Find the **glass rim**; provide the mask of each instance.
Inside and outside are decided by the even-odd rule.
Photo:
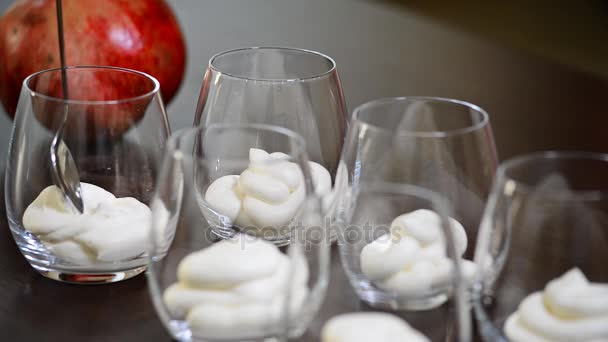
[[[466,101],[443,97],[423,96],[402,96],[398,97],[389,97],[372,100],[364,103],[355,108],[352,115],[352,120],[357,123],[380,132],[390,132],[391,134],[424,138],[441,138],[465,134],[477,131],[486,127],[489,125],[489,114],[481,107]],[[404,130],[392,131],[388,129],[365,121],[359,118],[360,113],[375,106],[388,103],[399,102],[411,102],[414,101],[423,101],[439,103],[447,103],[456,105],[471,109],[480,114],[482,118],[480,122],[462,128],[447,130],[425,131],[416,131]]]
[[[551,160],[583,160],[594,161],[608,164],[608,154],[584,151],[564,150],[553,150],[549,151],[543,151],[530,153],[516,156],[506,160],[499,165],[496,172],[496,177],[498,184],[504,184],[510,181],[515,183],[518,190],[526,192],[532,192],[534,188],[525,182],[514,178],[507,174],[508,170],[514,167],[521,166],[532,161]],[[556,194],[550,192],[548,195],[557,200],[574,200],[593,201],[608,198],[608,189],[584,190],[568,189],[569,196],[566,198],[559,196],[555,197]]]
[[[227,50],[217,53],[210,58],[208,64],[208,68],[224,76],[240,80],[254,81],[264,83],[286,83],[311,81],[327,77],[335,72],[336,68],[336,63],[333,58],[320,52],[301,48],[274,46],[255,46],[253,47],[244,47]],[[213,64],[215,60],[229,54],[238,52],[253,51],[256,50],[268,50],[293,51],[318,57],[330,62],[331,66],[329,69],[321,73],[316,74],[312,76],[297,78],[287,78],[271,79],[246,77],[237,75],[223,71]]]
[[[81,66],[70,66],[66,67],[67,70],[84,69],[91,69],[108,70],[124,72],[141,76],[152,82],[154,86],[152,90],[140,95],[134,97],[112,100],[82,100],[66,99],[47,95],[30,88],[28,83],[34,78],[47,73],[60,71],[61,67],[42,70],[34,73],[26,77],[22,83],[22,87],[31,93],[32,96],[39,97],[46,100],[60,103],[80,105],[112,105],[132,102],[154,96],[160,91],[160,83],[155,77],[143,72],[126,68],[111,66],[83,65]]]
[[[306,154],[306,144],[304,138],[296,132],[281,126],[265,124],[249,123],[214,123],[206,126],[189,127],[181,129],[172,134],[167,141],[166,146],[167,152],[174,158],[183,158],[183,155],[179,146],[179,141],[191,135],[198,134],[204,131],[212,129],[254,129],[277,133],[287,136],[296,143],[299,151],[296,157],[300,156],[299,154]],[[196,159],[190,155],[189,158]]]

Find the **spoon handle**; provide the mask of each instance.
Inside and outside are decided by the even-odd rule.
[[[63,191],[64,196],[81,215],[84,211],[84,207],[82,199],[79,172],[78,168],[69,149],[62,139],[63,133],[68,117],[68,88],[67,69],[65,59],[65,48],[63,24],[62,0],[56,0],[56,9],[61,67],[62,85],[64,104],[63,118],[59,126],[51,143],[50,152],[51,170],[54,183]]]
[[[64,99],[69,99],[68,90],[68,86],[66,65],[65,56],[65,45],[64,36],[63,19],[62,0],[56,0],[56,8],[57,20],[58,34],[60,57],[62,82],[63,95]]]

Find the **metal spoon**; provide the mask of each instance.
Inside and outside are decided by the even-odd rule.
[[[64,103],[64,114],[63,119],[55,134],[50,147],[50,158],[52,178],[55,185],[61,189],[65,197],[79,213],[83,213],[84,207],[81,192],[81,188],[78,168],[69,149],[63,140],[63,132],[68,116],[68,107],[67,100]],[[56,0],[58,32],[61,66],[62,85],[64,100],[68,99],[68,87],[65,57],[64,37],[63,28],[62,1]]]

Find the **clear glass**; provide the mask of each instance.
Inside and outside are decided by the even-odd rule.
[[[293,199],[292,195],[304,198],[306,193],[313,191],[313,187],[308,160],[303,139],[294,132],[277,126],[253,124],[213,124],[199,136],[201,140],[193,147],[197,157],[214,162],[213,166],[198,167],[195,163],[194,176],[197,187],[195,187],[198,201],[203,213],[211,225],[211,230],[217,235],[223,238],[228,238],[239,232],[257,236],[278,245],[288,244],[291,236],[291,225],[286,222],[274,224],[262,215],[256,215],[255,211],[265,210],[276,211],[285,210],[284,204]],[[291,162],[292,166],[297,166],[301,171],[302,182],[296,190],[292,190],[290,197],[275,202],[251,192],[251,186],[245,191],[240,182],[232,186],[240,188],[236,191],[242,203],[238,212],[230,214],[233,209],[209,198],[212,184],[218,185],[229,176],[235,179],[247,172],[255,187],[272,186],[264,178],[251,178],[252,174],[265,167],[269,169],[279,168],[284,161]],[[281,153],[280,158],[264,161],[264,167],[254,165],[251,149],[257,149],[274,154]],[[246,205],[250,198],[260,199],[264,202],[259,205]],[[277,174],[265,169],[263,175],[276,178]],[[222,200],[229,195],[217,191],[216,192]],[[287,211],[295,212],[298,206],[292,206]]]
[[[592,341],[608,339],[608,326],[605,315],[608,292],[608,269],[606,265],[608,252],[608,155],[579,152],[542,152],[513,158],[501,164],[498,170],[496,180],[482,222],[475,257],[477,264],[482,265],[474,308],[481,335],[487,341]],[[563,303],[575,301],[588,304],[590,300],[597,303],[597,308],[603,307],[604,317],[591,316],[587,319],[594,319],[603,327],[603,333],[599,333],[586,319],[572,315],[566,318],[557,316],[557,309],[548,310],[549,298],[546,286],[551,281],[557,279],[576,267],[592,282],[604,283],[604,290],[596,292],[590,296],[578,285],[565,285],[570,291],[561,299]],[[546,302],[536,308],[538,318],[545,321],[544,326],[549,327],[549,331],[539,327],[534,320],[525,322],[537,335],[520,338],[507,339],[503,333],[506,321],[511,314],[521,311],[520,303],[537,291],[545,294]],[[572,329],[575,325],[583,326],[583,332]]]
[[[328,283],[329,261],[329,244],[323,236],[321,202],[307,184],[306,194],[296,214],[289,224],[290,236],[289,245],[280,248],[256,235],[255,229],[226,232],[217,229],[213,219],[209,219],[209,208],[201,198],[214,180],[242,163],[238,151],[224,149],[224,143],[238,137],[260,137],[260,141],[270,140],[277,143],[276,147],[293,153],[285,157],[306,169],[306,158],[302,139],[292,132],[276,126],[215,124],[208,127],[183,130],[170,138],[153,201],[153,219],[151,259],[147,274],[150,292],[160,320],[175,340],[183,341],[269,341],[301,336],[323,302]],[[168,289],[177,282],[185,281],[177,275],[184,257],[238,239],[261,242],[276,253],[272,260],[289,259],[289,277],[278,285],[267,284],[277,273],[262,279],[250,280],[213,289],[194,288],[200,295],[187,301],[187,307],[180,313],[174,309]],[[266,268],[268,261],[248,245],[239,241],[241,250],[195,269],[199,277],[227,272],[228,276],[233,277]],[[190,315],[193,311],[216,305],[206,326],[201,326]],[[244,320],[242,314],[249,304],[276,309],[274,317],[266,311],[258,311]],[[257,165],[262,168],[275,166],[278,160],[271,160]],[[271,133],[283,137],[271,140]],[[216,154],[220,149],[227,154]]]
[[[329,171],[334,181],[347,126],[347,111],[336,64],[330,57],[317,52],[299,49],[280,47],[254,47],[226,51],[211,57],[204,79],[193,125],[204,127],[213,123],[252,123],[276,125],[295,131],[305,139],[310,160],[319,163]]]
[[[79,283],[103,283],[127,279],[144,271],[146,260],[143,255],[147,247],[142,241],[148,234],[130,225],[122,226],[118,223],[88,221],[77,226],[65,223],[73,213],[50,210],[53,206],[61,206],[59,198],[49,198],[39,219],[48,221],[34,233],[24,227],[23,217],[26,210],[45,188],[53,185],[50,164],[49,148],[56,131],[64,118],[64,102],[61,87],[61,69],[51,69],[34,74],[25,79],[19,101],[9,148],[5,182],[7,213],[12,234],[20,250],[35,270],[51,279]],[[63,137],[79,168],[81,181],[103,188],[116,197],[132,197],[146,205],[150,203],[164,144],[170,132],[157,80],[147,74],[126,69],[107,67],[71,67],[67,70],[70,98],[67,102],[68,114]],[[136,227],[148,225],[149,209],[141,207],[142,216]],[[91,240],[82,234],[107,229],[115,233],[102,234]],[[95,199],[79,220],[91,218]],[[102,257],[106,250],[118,253],[111,257]],[[86,208],[88,193],[83,193]]]
[[[400,97],[375,100],[359,106],[353,113],[343,151],[336,183],[342,197],[347,200],[341,206],[348,203],[349,188],[356,187],[359,182],[376,180],[420,186],[439,193],[450,201],[455,219],[463,225],[468,237],[468,246],[463,257],[472,259],[478,228],[497,165],[497,156],[488,114],[480,108],[472,104],[456,100],[430,97]]]
[[[448,219],[450,213],[447,202],[437,194],[422,188],[400,184],[380,182],[362,182],[353,193],[349,212],[345,213],[339,243],[339,250],[343,266],[352,286],[361,299],[373,307],[383,309],[416,311],[432,309],[446,302],[450,293],[454,292],[455,312],[435,312],[435,319],[423,312],[419,314],[412,313],[406,319],[413,327],[430,337],[443,341],[449,340],[468,341],[470,332],[470,317],[468,313],[468,291],[460,271],[462,267]],[[414,233],[412,226],[412,215],[425,214],[434,212],[433,222],[427,218],[423,219],[423,226],[417,228],[422,234]],[[428,245],[436,242],[439,250],[432,255],[414,240],[413,236],[426,236]],[[455,334],[453,326],[447,327],[447,320],[455,322]],[[409,221],[398,221],[398,217],[410,217]],[[432,268],[426,264],[432,262]],[[436,238],[433,242],[429,237]]]

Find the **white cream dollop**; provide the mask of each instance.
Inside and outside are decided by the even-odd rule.
[[[178,281],[166,289],[163,296],[164,301],[173,319],[185,319],[195,335],[207,338],[240,338],[262,336],[276,329],[282,315],[292,266],[296,272],[291,282],[290,307],[292,315],[296,315],[307,295],[308,269],[303,255],[299,252],[294,253],[293,262],[275,246],[267,241],[242,234],[238,234],[235,238],[220,241],[205,249],[189,254],[180,262],[177,273]]]
[[[380,237],[363,247],[360,258],[362,272],[371,282],[382,290],[394,292],[405,296],[416,295],[422,295],[436,288],[449,285],[452,267],[452,261],[446,255],[446,249],[441,227],[441,220],[438,214],[431,210],[421,209],[396,217],[391,224],[390,232]],[[453,218],[449,218],[455,241],[456,252],[462,256],[467,246],[467,237],[463,226]],[[476,271],[476,266],[472,261],[462,259],[461,262],[463,274],[466,279],[471,279]]]
[[[83,199],[84,209],[83,214],[74,213],[70,204],[66,202],[60,189],[53,185],[45,188],[25,210],[22,221],[25,229],[37,235],[41,241],[50,251],[63,260],[78,264],[87,264],[103,262],[111,262],[130,259],[139,256],[145,252],[148,246],[148,233],[151,217],[151,212],[148,206],[131,197],[117,198],[111,193],[95,185],[87,183],[81,183],[81,191]]]
[[[515,342],[564,342],[568,341],[587,342],[608,342],[608,284],[602,283],[591,283],[578,268],[574,268],[560,277],[549,282],[543,291],[536,292],[529,295],[520,303],[518,310],[509,316],[505,323],[504,331],[509,340]]]
[[[331,318],[324,326],[321,333],[321,342],[402,342],[430,342],[427,338],[419,332],[414,329],[401,319],[388,313],[372,312],[361,312],[355,313],[344,314]]]
[[[251,148],[249,154],[250,163],[248,168],[239,175],[229,175],[218,178],[208,187],[204,197],[211,209],[224,216],[233,224],[240,227],[253,227],[260,228],[285,226],[296,214],[305,197],[304,179],[301,171],[297,164],[289,161],[289,157],[285,154],[280,152],[270,153],[260,149]],[[331,177],[328,171],[318,163],[310,162],[311,173],[316,195],[323,196],[331,191]]]

